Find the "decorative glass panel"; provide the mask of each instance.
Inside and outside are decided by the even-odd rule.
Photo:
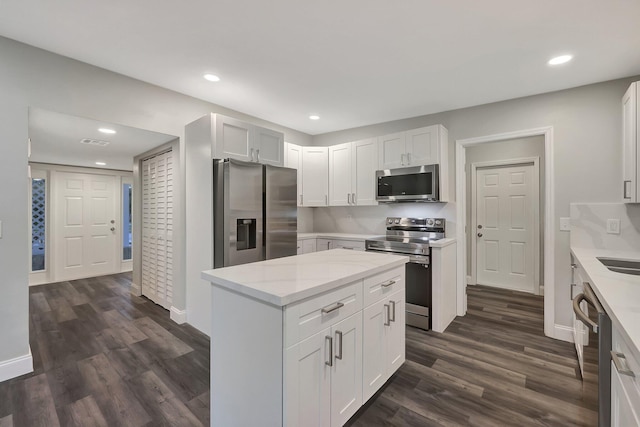
[[[33,179],[32,182],[32,271],[40,271],[45,270],[45,262],[46,210],[46,179]]]

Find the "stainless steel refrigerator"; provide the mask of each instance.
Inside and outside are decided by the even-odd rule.
[[[295,169],[285,168],[227,159],[221,160],[215,159],[213,164],[214,174],[213,178],[214,248],[214,268],[230,266],[294,255],[297,253],[297,174]]]

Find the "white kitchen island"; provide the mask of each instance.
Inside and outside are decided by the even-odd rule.
[[[206,271],[201,276],[212,283],[211,374],[211,426],[341,426],[380,388],[405,360],[405,264],[409,258],[402,256],[337,249]]]

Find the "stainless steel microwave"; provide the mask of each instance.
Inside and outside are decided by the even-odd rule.
[[[376,200],[383,203],[404,202],[435,202],[439,201],[439,165],[434,164],[421,166],[381,170],[376,171],[377,186]]]

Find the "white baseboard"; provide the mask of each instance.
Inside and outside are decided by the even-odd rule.
[[[135,295],[137,296],[141,296],[142,295],[141,290],[141,286],[133,282],[132,281],[130,292]]]
[[[29,349],[29,353],[25,355],[4,361],[0,361],[0,382],[4,381],[26,374],[33,372],[33,359],[30,347]]]
[[[472,276],[468,275],[466,277],[466,281],[467,285],[475,285],[475,283],[472,283]]]
[[[170,311],[170,317],[174,322],[178,324],[182,324],[186,322],[186,310],[180,310],[173,306],[171,306]]]
[[[564,341],[574,343],[573,332],[573,328],[564,325],[554,324],[554,334],[553,338]]]

